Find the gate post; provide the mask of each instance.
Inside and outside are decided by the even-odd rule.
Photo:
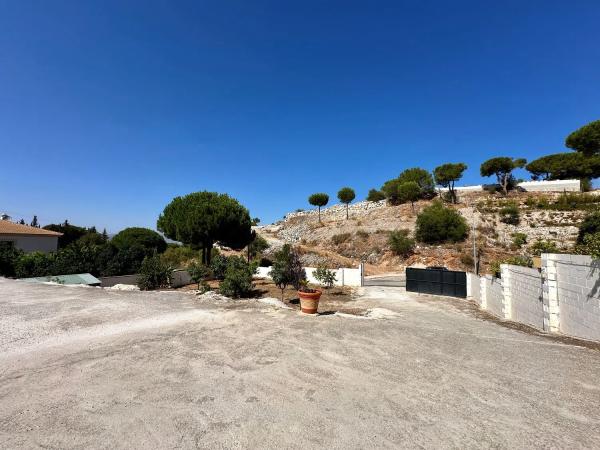
[[[364,264],[362,261],[359,265],[360,281],[360,286],[363,287],[364,285]]]
[[[542,277],[542,289],[544,316],[544,326],[545,330],[556,333],[560,332],[560,310],[558,294],[557,265],[552,254],[542,254],[542,265],[541,269]]]

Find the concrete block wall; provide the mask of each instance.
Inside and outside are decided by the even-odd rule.
[[[476,301],[481,307],[498,317],[525,324],[544,331],[563,334],[584,339],[600,341],[600,261],[593,261],[591,257],[582,255],[554,254],[543,254],[541,273],[534,269],[510,265],[501,265],[502,280],[487,275],[479,278],[479,293],[477,289],[477,276],[469,273],[466,280],[470,286],[469,297]]]
[[[548,254],[543,256],[543,264],[546,268],[548,283],[547,295],[550,305],[552,331],[557,331],[564,334],[591,340],[600,340],[600,262],[592,260],[589,256],[578,255]]]
[[[482,307],[492,314],[500,318],[505,318],[504,303],[504,294],[501,279],[487,275],[483,277],[481,285],[482,289],[481,295],[482,299]]]
[[[542,276],[538,270],[531,268],[509,265],[501,265],[502,280],[504,296],[505,318],[531,326],[541,330],[544,330],[544,309],[542,291]]]

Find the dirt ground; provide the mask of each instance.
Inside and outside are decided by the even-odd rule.
[[[505,326],[478,316],[461,300],[410,295],[398,288],[361,288],[343,306],[369,311],[365,316],[346,314],[304,315],[293,309],[277,308],[255,299],[213,303],[200,300],[190,292],[121,292],[102,289],[31,284],[0,279],[0,448],[408,448],[597,448],[600,437],[599,351]]]
[[[348,287],[333,287],[329,289],[315,286],[309,286],[320,289],[322,293],[319,303],[319,314],[331,314],[335,312],[354,313],[364,314],[365,310],[355,308],[352,301],[354,288]],[[281,300],[282,296],[282,291],[271,280],[265,279],[255,279],[253,282],[255,288],[253,298],[276,298]],[[300,305],[297,293],[293,288],[289,287],[284,290],[283,302],[292,309],[300,311]],[[197,284],[191,284],[180,288],[179,291],[192,291],[197,289]],[[208,282],[212,289],[218,291],[219,285],[219,281],[213,280]]]

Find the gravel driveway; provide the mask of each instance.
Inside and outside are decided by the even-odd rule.
[[[591,448],[600,446],[600,352],[508,328],[476,316],[465,306],[465,301],[411,296],[395,288],[368,288],[356,302],[358,307],[373,310],[372,318],[344,315],[309,316],[252,301],[229,303],[201,302],[189,293],[116,292],[100,289],[29,284],[0,279],[0,448],[318,448],[490,448]]]

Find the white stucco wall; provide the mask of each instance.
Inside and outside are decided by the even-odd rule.
[[[552,180],[550,181],[527,181],[519,183],[517,186],[529,192],[561,192],[565,191],[572,192],[579,192],[581,187],[579,180]],[[469,192],[476,192],[483,191],[483,185],[472,185],[470,186],[459,186],[455,187],[455,191],[464,193]],[[443,192],[448,191],[448,188],[437,188]]]
[[[5,234],[0,236],[0,241],[6,241],[13,242],[16,248],[28,253],[37,251],[45,253],[54,252],[57,250],[58,240],[58,236],[32,235],[9,235]]]
[[[481,307],[481,284],[480,277],[473,273],[467,272],[467,297],[472,299],[478,303]]]
[[[360,268],[340,268],[332,271],[336,274],[336,279],[335,286],[353,286],[357,287],[361,286],[361,275]],[[314,284],[320,285],[319,281],[315,279],[313,274],[316,268],[310,267],[304,267],[308,282]],[[256,276],[260,278],[270,278],[269,273],[272,267],[259,267]]]

